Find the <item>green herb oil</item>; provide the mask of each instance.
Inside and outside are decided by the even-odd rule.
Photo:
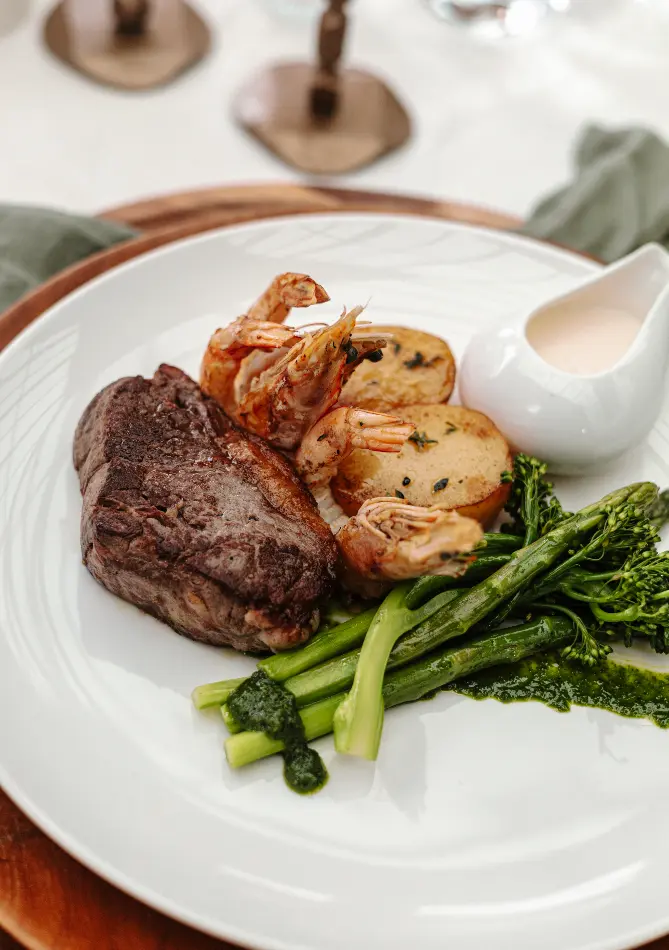
[[[443,689],[478,699],[494,698],[503,703],[528,700],[539,701],[558,711],[568,711],[572,705],[604,709],[626,717],[647,719],[662,728],[669,728],[669,675],[647,670],[606,659],[589,669],[563,659],[558,652],[547,652],[512,664],[489,669],[450,684]]]
[[[295,698],[281,683],[272,680],[263,672],[259,670],[237,687],[227,700],[226,706],[236,722],[245,730],[262,731],[274,739],[283,741],[284,777],[290,788],[301,794],[313,793],[323,787],[327,781],[328,774],[320,755],[307,744],[302,721],[299,715]]]

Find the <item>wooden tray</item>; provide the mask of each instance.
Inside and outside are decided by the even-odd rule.
[[[202,935],[150,909],[103,881],[70,857],[41,832],[0,791],[0,925],[25,946],[35,950],[226,950],[230,945]],[[284,214],[358,210],[418,214],[503,229],[516,228],[519,220],[480,208],[400,196],[286,185],[262,185],[231,188],[219,188],[160,197],[104,212],[106,218],[127,223],[145,232],[141,237],[86,259],[41,286],[0,316],[0,349],[51,305],[92,278],[155,247],[217,227]],[[11,938],[0,935],[0,950],[17,946]],[[652,950],[669,950],[669,937],[652,944]]]

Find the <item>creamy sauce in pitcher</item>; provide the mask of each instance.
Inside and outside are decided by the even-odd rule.
[[[610,369],[622,358],[630,347],[641,327],[640,321],[627,311],[605,307],[586,307],[577,303],[566,303],[541,313],[529,322],[526,333],[528,342],[547,363],[561,370],[578,375],[590,375]]]

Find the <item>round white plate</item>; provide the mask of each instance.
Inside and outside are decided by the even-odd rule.
[[[276,273],[289,269],[308,272],[325,285],[333,301],[317,310],[318,319],[372,298],[367,315],[442,333],[459,353],[473,331],[570,286],[596,266],[561,251],[503,234],[410,217],[339,215],[281,219],[223,230],[162,248],[112,271],[61,301],[0,356],[0,776],[9,795],[56,841],[100,874],[146,902],[203,930],[259,948],[426,950],[571,950],[627,948],[669,929],[666,858],[669,841],[669,735],[647,723],[581,709],[561,715],[538,704],[503,705],[446,695],[389,712],[378,763],[335,759],[329,738],[318,742],[332,776],[323,792],[305,800],[287,790],[276,758],[233,774],[223,757],[224,728],[218,717],[196,714],[188,697],[194,685],[251,671],[249,658],[190,642],[99,587],[81,565],[79,550],[80,491],[70,458],[73,430],[86,403],[105,384],[128,373],[150,375],[163,360],[195,373],[210,331],[242,312]],[[591,500],[614,486],[645,477],[669,485],[669,410],[642,449],[598,477],[564,483],[559,490],[568,507]]]

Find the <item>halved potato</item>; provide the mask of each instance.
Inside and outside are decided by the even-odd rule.
[[[383,350],[383,358],[377,362],[363,361],[355,370],[342,391],[340,403],[378,411],[389,411],[401,406],[412,404],[433,404],[446,402],[450,397],[455,384],[456,369],[453,355],[447,343],[434,335],[406,328],[373,324],[370,329],[391,332],[395,338]]]
[[[511,469],[513,460],[508,444],[490,419],[481,413],[460,406],[438,405],[412,405],[397,409],[395,413],[416,426],[416,432],[398,454],[385,454],[356,449],[342,464],[331,486],[335,498],[348,515],[354,515],[365,501],[378,496],[394,496],[399,493],[413,504],[428,506],[444,502],[448,507],[488,525],[497,517],[508,497],[511,485],[501,483],[502,473]]]

